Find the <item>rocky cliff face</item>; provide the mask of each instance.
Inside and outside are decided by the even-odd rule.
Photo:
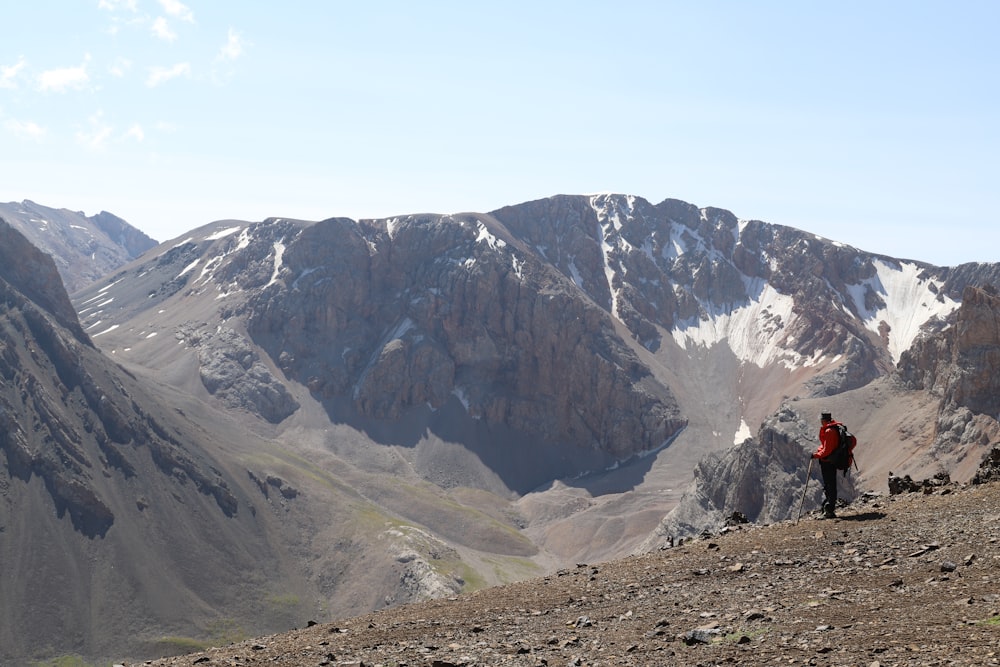
[[[911,388],[928,391],[940,399],[940,408],[936,426],[934,449],[941,451],[953,451],[974,446],[984,446],[1000,441],[1000,429],[997,424],[1000,414],[1000,382],[996,370],[1000,365],[1000,296],[990,283],[980,287],[966,285],[962,295],[962,304],[941,331],[923,336],[902,356],[898,369],[899,376]]]
[[[53,258],[36,247],[10,225],[0,218],[0,279],[5,283],[11,299],[22,304],[31,304],[31,309],[36,307],[53,318],[56,324],[70,332],[81,343],[90,345],[90,341],[81,329],[76,313],[58,273]],[[19,299],[12,285],[16,285]]]
[[[682,345],[720,342],[728,336],[730,345],[743,360],[760,365],[783,363],[800,365],[808,358],[844,356],[843,369],[824,378],[816,391],[829,393],[857,387],[887,371],[894,353],[888,333],[892,326],[880,316],[889,309],[888,276],[909,270],[899,262],[833,243],[798,230],[756,221],[741,221],[728,211],[667,200],[655,206],[640,198],[606,195],[591,198],[561,197],[501,209],[493,215],[626,325],[634,337],[650,350],[659,349],[664,336],[671,335]],[[942,312],[949,308],[929,287],[928,299],[939,301]],[[923,282],[931,282],[935,273],[928,267]],[[756,332],[739,331],[752,324]],[[933,313],[932,302],[923,308]]]
[[[247,331],[285,371],[326,401],[345,397],[366,418],[395,421],[414,408],[440,409],[448,401],[460,402],[471,418],[544,441],[603,451],[618,459],[663,445],[685,425],[670,391],[651,377],[632,351],[616,335],[606,311],[574,295],[573,285],[526,250],[489,217],[423,216],[375,222],[325,221],[287,240],[273,281],[247,301]]]
[[[80,212],[50,208],[28,200],[18,203],[0,203],[0,217],[28,239],[32,244],[53,258],[67,291],[72,293],[101,278],[155,246],[156,242],[117,216],[104,211],[94,216],[87,216]]]
[[[927,335],[918,340],[912,348],[903,354],[899,367],[899,375],[913,388],[928,390],[940,396],[943,403],[949,403],[993,416],[1000,414],[1000,380],[994,370],[1000,365],[1000,296],[993,286],[978,287],[967,286],[962,295],[962,305],[954,314],[947,329],[935,335]]]

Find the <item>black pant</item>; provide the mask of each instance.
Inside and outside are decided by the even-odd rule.
[[[837,498],[837,475],[838,471],[835,465],[831,463],[826,463],[821,460],[820,466],[826,503],[825,508],[827,507],[831,510],[835,510]]]

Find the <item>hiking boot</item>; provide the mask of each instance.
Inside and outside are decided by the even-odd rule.
[[[828,503],[824,503],[823,508],[823,518],[829,519],[836,518],[836,514],[833,505]]]

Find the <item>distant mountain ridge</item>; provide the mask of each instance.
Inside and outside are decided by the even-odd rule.
[[[64,209],[53,209],[28,200],[20,202],[0,203],[0,219],[5,220],[34,244],[53,258],[68,292],[79,290],[157,245],[156,241],[118,217],[105,211],[92,216]]]

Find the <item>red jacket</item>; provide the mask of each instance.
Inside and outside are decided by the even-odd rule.
[[[841,424],[835,420],[825,423],[820,427],[819,434],[819,446],[812,457],[822,460],[827,458],[835,451],[839,444],[839,433],[837,427]]]

